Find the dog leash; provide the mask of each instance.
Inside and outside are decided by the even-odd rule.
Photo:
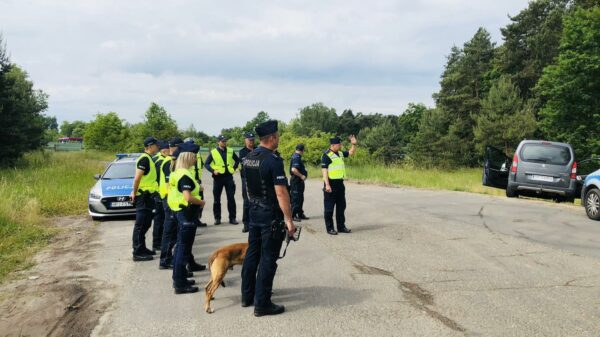
[[[281,259],[285,257],[286,255],[287,250],[291,241],[298,241],[300,237],[300,235],[302,228],[301,226],[296,226],[296,231],[293,236],[290,237],[288,234],[287,236],[288,232],[286,228],[286,245],[284,250],[283,255],[279,256],[278,259]]]

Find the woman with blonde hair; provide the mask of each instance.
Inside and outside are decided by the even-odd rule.
[[[198,223],[198,214],[205,204],[200,195],[201,186],[196,182],[190,169],[194,166],[199,149],[198,145],[189,143],[184,143],[179,145],[178,153],[176,163],[173,171],[170,176],[169,183],[170,187],[168,197],[168,205],[175,214],[179,225],[178,230],[177,240],[173,262],[173,285],[176,294],[193,293],[198,291],[198,287],[194,286],[194,280],[187,280],[188,273],[186,266],[193,261],[191,253]]]

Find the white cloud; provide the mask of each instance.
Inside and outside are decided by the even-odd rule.
[[[115,111],[131,122],[138,122],[151,100],[164,105],[183,128],[191,123],[211,133],[216,133],[222,128],[241,124],[258,111],[265,110],[275,117],[287,120],[301,107],[320,100],[340,110],[347,108],[365,112],[400,113],[409,102],[431,103],[431,94],[437,90],[439,76],[451,45],[460,45],[471,37],[479,26],[486,27],[497,41],[500,36],[498,28],[508,23],[507,14],[515,14],[528,4],[523,0],[498,1],[434,0],[402,1],[256,1],[172,1],[168,3],[156,1],[32,1],[4,0],[0,5],[0,26],[13,60],[27,70],[38,87],[50,94],[50,114],[55,114],[60,120],[89,119],[97,112]]]

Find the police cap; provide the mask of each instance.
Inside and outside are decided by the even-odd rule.
[[[164,141],[162,140],[158,142],[159,148],[159,149],[163,150],[161,149],[168,149],[169,147],[169,143],[168,141]]]
[[[337,137],[330,138],[329,142],[330,142],[331,145],[337,144],[341,144],[341,140],[340,138],[336,136]]]
[[[254,133],[250,132],[245,132],[244,135],[245,139],[249,139],[253,140],[255,138]]]
[[[218,139],[219,142],[224,141],[222,142],[226,142],[228,139],[227,137],[223,135],[219,135],[217,139]]]
[[[147,147],[158,143],[158,140],[156,138],[152,137],[147,137],[144,141],[144,146]]]
[[[304,145],[303,144],[299,144],[296,146],[296,150],[300,151],[304,151],[305,149]]]
[[[175,147],[180,144],[184,142],[183,141],[182,139],[178,137],[174,137],[169,140],[169,146],[171,147]]]
[[[270,135],[278,131],[278,124],[276,120],[270,120],[265,122],[264,122],[256,126],[255,130],[258,136],[261,137],[265,136]]]

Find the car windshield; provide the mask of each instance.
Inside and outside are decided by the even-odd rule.
[[[111,164],[103,175],[102,179],[133,179],[135,174],[135,162],[129,162],[125,163],[117,163]]]
[[[542,163],[556,165],[567,165],[571,160],[571,154],[568,148],[564,146],[547,144],[525,144],[521,152],[521,158],[525,161]]]

